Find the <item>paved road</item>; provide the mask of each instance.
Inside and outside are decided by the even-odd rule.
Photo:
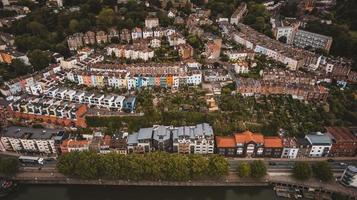
[[[301,161],[303,160],[310,163],[311,164],[315,163],[318,161],[327,160],[327,158],[322,158],[314,159],[307,158],[303,159],[292,160],[282,159],[260,159],[258,160],[262,160],[267,164],[268,170],[268,171],[281,172],[287,172],[292,170],[295,162],[297,161]],[[334,173],[342,173],[348,165],[352,165],[357,166],[357,159],[355,158],[344,158],[340,159],[335,159],[331,162],[329,162],[330,165]],[[244,161],[247,162],[251,162],[255,159],[247,159],[245,158],[241,159],[233,158],[229,158],[228,161],[230,165],[230,170],[233,171],[236,169],[239,163]]]
[[[280,173],[278,172],[287,173],[292,171],[295,161],[306,161],[312,164],[318,161],[328,160],[330,158],[303,158],[297,159],[291,160],[293,159],[267,158],[227,158],[230,165],[230,171],[235,171],[239,163],[244,161],[247,162],[251,162],[254,160],[263,160],[266,164],[268,168],[268,172]],[[329,163],[332,169],[335,174],[342,173],[348,165],[352,165],[357,166],[357,157],[349,157],[347,158],[333,158],[333,161]],[[21,170],[30,170],[37,171],[40,167],[42,171],[51,170],[55,169],[57,161],[55,160],[44,161],[46,163],[42,166],[38,165],[24,164],[21,166]],[[19,155],[12,153],[0,152],[0,156],[3,157],[15,156],[18,157]]]

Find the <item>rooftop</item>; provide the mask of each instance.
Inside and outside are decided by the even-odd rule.
[[[54,137],[59,131],[62,131],[62,129],[42,129],[22,127],[12,126],[10,127],[9,127],[3,131],[3,136],[15,138],[37,139],[50,139]]]
[[[138,133],[135,133],[128,135],[128,138],[127,143],[130,144],[134,144],[138,143]]]
[[[309,140],[309,142],[313,145],[330,145],[332,144],[332,140],[331,139],[328,135],[319,133],[315,134],[309,134],[304,137]]]
[[[216,136],[216,144],[218,148],[234,148],[236,147],[236,143],[235,138],[234,136]]]
[[[70,139],[63,141],[61,145],[62,148],[79,148],[83,147],[88,146],[90,142],[87,140],[75,140]]]
[[[137,139],[139,140],[144,139],[151,139],[152,137],[153,132],[153,128],[149,127],[151,128],[142,128],[139,130]]]
[[[357,167],[350,165],[347,167],[349,171],[356,173],[357,173]]]
[[[345,141],[356,142],[357,140],[357,139],[348,128],[344,127],[326,127],[327,133],[333,140],[337,142],[341,141]]]
[[[245,131],[241,133],[237,133],[233,136],[235,136],[236,143],[247,143],[251,142],[260,143],[264,143],[264,136],[262,134],[258,133],[253,133],[249,131]]]
[[[283,146],[282,139],[279,137],[264,137],[264,147],[273,148],[282,148]]]

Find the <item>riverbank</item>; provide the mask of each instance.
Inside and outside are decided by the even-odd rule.
[[[134,186],[105,186],[83,185],[21,185],[16,192],[4,198],[4,200],[49,200],[47,199],[56,200],[96,200],[100,199],[111,200],[123,199],[134,200],[184,200],[201,200],[205,199],[216,200],[237,200],[235,199],[244,200],[276,200],[276,196],[272,187],[193,187],[156,187]]]
[[[56,185],[86,185],[109,186],[142,186],[140,187],[148,186],[171,187],[263,187],[279,185],[287,186],[295,188],[310,189],[327,193],[341,193],[357,199],[357,191],[353,188],[347,188],[335,182],[325,183],[312,179],[308,181],[298,181],[294,179],[288,174],[283,174],[279,173],[277,174],[271,173],[263,179],[244,179],[238,178],[236,174],[232,172],[225,179],[210,181],[190,181],[184,182],[162,181],[144,181],[122,180],[94,179],[89,180],[70,178],[63,175],[55,171],[51,171],[43,170],[45,171],[29,172],[21,172],[12,178],[22,184]]]

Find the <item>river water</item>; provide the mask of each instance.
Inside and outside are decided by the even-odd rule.
[[[276,199],[274,192],[271,187],[189,187],[145,187],[123,186],[119,186],[115,187],[111,186],[89,186],[67,185],[22,185],[15,191],[3,199],[6,200],[272,200]]]

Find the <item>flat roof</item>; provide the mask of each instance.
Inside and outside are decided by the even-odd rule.
[[[15,138],[22,138],[27,137],[27,139],[50,139],[54,136],[60,131],[63,131],[63,129],[57,129],[37,128],[31,128],[25,127],[11,126],[4,130],[2,134],[5,136]]]

